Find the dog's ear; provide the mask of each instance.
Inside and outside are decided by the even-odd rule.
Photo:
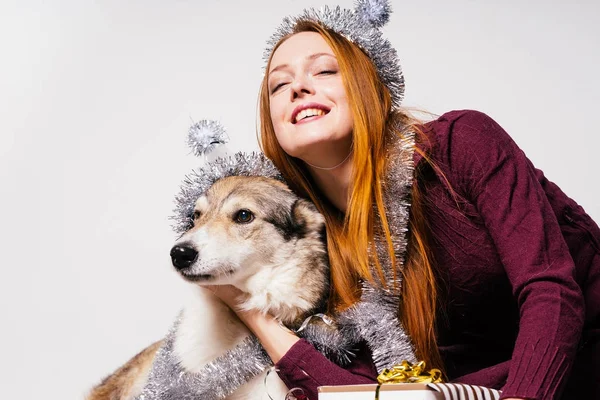
[[[286,241],[293,239],[291,238],[301,239],[312,233],[316,233],[321,236],[322,240],[325,241],[325,219],[311,202],[301,199],[297,199],[292,203],[291,208],[275,207],[278,212],[274,212],[264,220],[270,223],[280,231]]]
[[[322,235],[324,235],[325,229],[325,219],[319,212],[314,204],[304,199],[298,199],[293,203],[291,213],[294,226],[297,231],[303,231],[303,236],[310,232],[317,232]]]

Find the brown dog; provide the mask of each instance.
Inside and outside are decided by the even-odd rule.
[[[174,345],[174,352],[185,371],[198,372],[207,364],[244,340],[250,333],[233,312],[207,289],[208,285],[234,285],[245,293],[240,308],[271,314],[288,326],[297,326],[308,314],[324,304],[327,298],[329,273],[324,236],[324,219],[312,204],[297,197],[282,183],[271,178],[232,176],[216,181],[195,203],[193,227],[176,242],[171,252],[173,264],[179,275],[191,284],[193,293],[189,302],[184,309],[181,322],[177,329]],[[141,391],[146,381],[155,355],[162,343],[158,341],[141,352],[92,390],[87,400],[122,400],[135,398]],[[258,399],[266,398],[264,372],[232,394],[229,398]],[[269,393],[275,398],[284,398],[288,388],[272,373],[269,377]]]

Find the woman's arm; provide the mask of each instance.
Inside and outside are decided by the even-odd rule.
[[[310,344],[279,324],[274,317],[255,311],[240,310],[238,306],[242,291],[232,286],[212,286],[214,293],[226,304],[235,311],[238,316],[257,337],[274,363],[278,374],[288,388],[300,388],[309,399],[316,400],[318,396],[317,387],[319,386],[375,383],[377,373],[371,359],[371,355],[365,345],[358,349],[356,357],[347,367],[343,368],[332,362],[320,353]]]
[[[474,203],[481,216],[503,265],[519,310],[519,330],[508,371],[508,377],[502,395],[532,399],[546,399],[558,396],[574,359],[584,320],[584,308],[581,290],[574,279],[574,264],[553,211],[539,182],[525,155],[499,125],[481,112],[452,112],[435,123],[444,125],[447,132],[444,166],[451,183]]]
[[[234,311],[240,319],[254,334],[258,338],[266,352],[274,363],[278,362],[300,338],[295,335],[292,331],[286,329],[275,320],[272,316],[263,314],[259,311],[253,310],[248,311],[240,310],[238,306],[238,300],[244,294],[238,289],[229,285],[222,286],[212,286],[214,294],[218,297]]]

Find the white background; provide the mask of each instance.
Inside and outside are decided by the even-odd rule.
[[[191,119],[218,118],[229,128],[233,150],[256,149],[255,128],[257,92],[262,73],[262,52],[265,42],[282,17],[321,2],[290,1],[141,1],[98,0],[0,1],[0,266],[0,301],[1,313],[0,392],[3,399],[75,399],[140,349],[163,336],[180,307],[186,287],[171,270],[168,253],[174,238],[168,220],[181,179],[200,162],[188,153],[184,140]],[[409,0],[392,2],[395,11],[385,32],[400,53],[407,84],[405,104],[440,114],[451,109],[471,108],[483,111],[497,120],[546,174],[600,221],[599,154],[600,58],[600,1],[540,1]]]

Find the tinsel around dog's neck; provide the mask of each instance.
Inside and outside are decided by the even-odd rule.
[[[363,282],[361,301],[333,318],[335,322],[334,330],[326,324],[309,324],[301,335],[327,357],[342,366],[347,362],[358,342],[363,340],[369,345],[378,374],[384,369],[405,360],[412,362],[416,361],[412,344],[397,316],[399,301],[398,295],[379,286]],[[250,336],[236,347],[208,364],[198,373],[185,372],[172,352],[178,320],[157,353],[146,385],[137,400],[222,399],[273,364],[255,337]],[[388,149],[388,168],[384,183],[384,198],[396,258],[401,264],[406,252],[410,197],[413,175],[414,134],[410,133],[401,138],[392,135]],[[266,176],[281,179],[280,175],[269,160],[259,153],[239,154],[232,158],[217,160],[187,177],[178,196],[174,219],[176,232],[181,233],[187,229],[195,199],[216,181],[226,176],[239,175]],[[385,238],[377,236],[375,243],[389,286],[394,287],[401,285],[400,274],[393,275],[391,268]]]

